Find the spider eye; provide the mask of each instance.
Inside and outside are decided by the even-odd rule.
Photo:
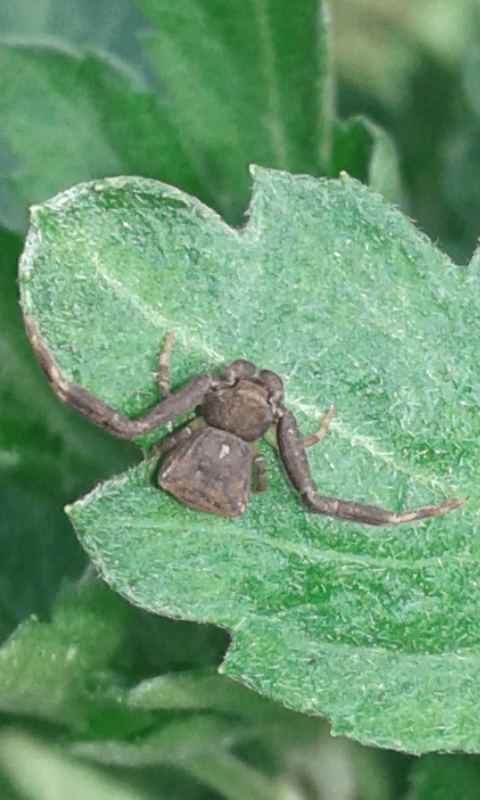
[[[264,369],[259,372],[259,379],[267,388],[273,401],[280,401],[283,397],[284,392],[282,379],[275,373],[269,370]]]

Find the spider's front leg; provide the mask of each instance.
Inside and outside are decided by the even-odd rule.
[[[35,321],[31,316],[25,316],[25,323],[28,336],[42,368],[53,390],[63,403],[114,435],[122,439],[130,439],[153,430],[202,404],[206,395],[220,381],[217,376],[201,375],[193,379],[174,393],[169,395],[168,358],[173,342],[173,334],[168,334],[165,345],[160,356],[158,374],[159,387],[165,398],[150,411],[132,421],[87,390],[72,383],[64,378],[54,358],[40,337]]]
[[[373,525],[397,524],[445,514],[462,505],[467,498],[456,498],[420,508],[398,513],[374,506],[320,495],[311,476],[304,443],[300,434],[296,420],[292,412],[286,410],[277,425],[277,442],[284,467],[294,488],[301,496],[306,506],[313,512],[350,521]]]

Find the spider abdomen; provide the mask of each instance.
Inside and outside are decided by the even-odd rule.
[[[193,509],[233,517],[239,517],[244,513],[249,495],[252,464],[252,452],[249,444],[231,433],[207,426],[192,434],[186,441],[179,444],[165,456],[160,466],[157,479],[158,485],[163,489],[169,492],[178,500]]]

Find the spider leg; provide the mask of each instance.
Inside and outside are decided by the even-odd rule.
[[[268,489],[268,481],[264,457],[256,443],[252,443],[251,446],[253,457],[253,467],[254,477],[251,486],[251,492],[256,493],[265,493]]]
[[[454,498],[432,505],[397,513],[375,506],[319,495],[311,475],[305,450],[295,417],[290,411],[286,411],[277,424],[277,440],[281,457],[288,476],[294,488],[301,496],[306,505],[312,512],[371,525],[397,524],[445,514],[462,505],[467,498]]]
[[[193,431],[192,426],[188,425],[163,439],[154,447],[150,453],[151,457],[162,455],[170,451],[182,442],[187,440],[192,435]]]
[[[325,413],[317,430],[311,434],[304,436],[302,440],[303,446],[306,449],[312,447],[324,437],[327,432],[335,413],[335,409],[333,404],[330,404],[327,412]],[[277,435],[277,430],[276,426],[272,426],[268,431],[265,437],[269,444],[278,450]]]
[[[123,415],[82,387],[76,385],[64,378],[54,358],[40,337],[37,326],[33,318],[27,315],[25,319],[26,330],[35,353],[46,376],[54,392],[63,403],[119,438],[130,439],[153,430],[202,404],[207,393],[220,382],[218,377],[206,375],[197,376],[174,393],[170,394],[147,413],[132,420]],[[170,344],[165,347],[167,366]]]
[[[327,432],[335,413],[335,409],[333,404],[330,404],[328,410],[323,417],[318,430],[311,434],[303,437],[303,447],[306,449],[312,447],[324,437]]]
[[[202,417],[195,417],[192,421],[174,433],[171,434],[157,443],[150,452],[149,457],[153,457],[165,454],[182,442],[187,440],[195,431],[205,426],[205,423]]]
[[[169,364],[169,360],[175,340],[175,332],[172,330],[167,334],[164,345],[159,355],[157,369],[157,383],[158,383],[160,398],[165,399],[170,394],[171,382],[170,384]]]

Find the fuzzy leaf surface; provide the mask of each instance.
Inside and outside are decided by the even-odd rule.
[[[268,494],[252,496],[243,519],[233,520],[191,511],[154,487],[156,464],[151,460],[100,486],[68,510],[87,551],[108,584],[141,607],[168,615],[214,623],[231,629],[235,638],[222,669],[294,709],[330,716],[335,731],[372,743],[414,751],[479,748],[478,726],[470,711],[480,702],[478,551],[477,525],[479,413],[478,257],[467,272],[459,270],[398,212],[348,176],[335,182],[253,168],[255,183],[248,226],[232,230],[200,202],[170,187],[148,180],[121,178],[81,185],[35,209],[21,267],[22,307],[36,318],[41,334],[66,376],[133,418],[157,402],[155,364],[162,339],[170,328],[178,334],[171,361],[173,391],[199,373],[217,372],[233,358],[243,357],[284,376],[286,405],[293,410],[304,433],[311,433],[329,402],[336,402],[336,417],[326,438],[308,454],[313,476],[323,494],[377,504],[396,511],[460,494],[470,494],[468,505],[450,515],[396,527],[371,528],[309,514],[288,483],[276,452],[263,442],[270,479]]]

